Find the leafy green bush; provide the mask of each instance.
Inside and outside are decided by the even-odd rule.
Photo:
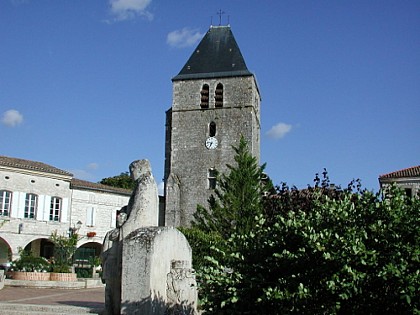
[[[75,269],[76,275],[77,273],[77,278],[92,278],[92,268],[80,268],[76,267]]]
[[[204,308],[208,314],[380,314],[420,314],[420,200],[406,197],[404,192],[393,186],[377,194],[366,191],[353,192],[349,190],[335,191],[334,196],[323,188],[313,189],[309,195],[305,191],[290,204],[290,197],[287,191],[281,191],[271,199],[273,217],[255,216],[253,229],[247,234],[233,233],[221,249],[213,246],[200,276],[205,280],[201,286]],[[305,204],[311,207],[301,207]]]
[[[51,271],[51,266],[48,260],[42,257],[34,257],[31,251],[27,251],[20,249],[19,254],[20,254],[20,258],[12,262],[10,269],[10,271],[36,272],[47,272]]]
[[[191,243],[193,255],[199,262],[197,274],[201,307],[208,314],[420,314],[420,198],[408,198],[404,192],[393,185],[376,194],[362,189],[359,180],[351,182],[345,190],[331,184],[326,170],[314,179],[314,186],[301,190],[283,184],[273,191],[262,182],[262,170],[248,152],[242,139],[239,146],[235,148],[237,165],[229,167],[229,174],[218,176],[218,188],[209,200],[208,209],[201,206],[197,208],[193,230],[184,231]],[[211,244],[208,237],[213,233],[219,236],[218,241]]]
[[[76,233],[68,237],[59,234],[58,235],[56,231],[51,234],[50,240],[54,243],[54,255],[53,268],[53,272],[62,273],[70,273],[72,264],[73,263],[72,258],[77,248],[78,235]]]

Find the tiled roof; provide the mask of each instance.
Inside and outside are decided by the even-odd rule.
[[[0,156],[0,166],[10,167],[15,168],[27,170],[37,171],[49,173],[54,174],[69,176],[73,176],[71,173],[41,162],[32,161],[23,159],[7,157],[5,156]]]
[[[394,178],[413,177],[420,177],[420,165],[418,166],[416,166],[400,170],[379,176],[380,179],[390,178]]]
[[[123,194],[129,196],[131,195],[132,191],[127,189],[110,186],[97,183],[95,183],[74,178],[71,181],[71,188],[79,188],[99,191],[115,193]]]
[[[67,176],[72,177],[74,176],[71,173],[41,162],[39,162],[17,158],[8,157],[0,155],[0,166],[10,167],[19,169],[35,171]],[[71,184],[72,188],[81,188],[94,190],[99,191],[122,194],[129,196],[131,195],[132,191],[126,189],[114,187],[96,183],[86,181],[74,178],[71,178]]]
[[[178,75],[173,78],[173,81],[180,80],[221,77],[244,76],[251,76],[252,74],[248,69],[237,43],[229,26],[212,26],[208,31]]]

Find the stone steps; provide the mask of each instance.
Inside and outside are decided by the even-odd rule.
[[[51,314],[60,315],[67,315],[74,314],[72,315],[87,314],[103,314],[103,310],[99,309],[94,309],[87,307],[82,307],[59,305],[42,305],[24,304],[4,303],[0,303],[0,315],[13,315],[17,314],[22,315],[53,315]]]

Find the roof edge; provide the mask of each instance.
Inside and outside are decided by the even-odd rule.
[[[255,76],[250,71],[246,70],[241,70],[239,71],[217,72],[209,73],[205,73],[183,74],[179,74],[172,78],[172,81],[190,80],[197,79],[208,79],[221,78],[232,77],[236,77]]]
[[[415,166],[407,168],[392,172],[381,175],[379,175],[379,179],[381,180],[386,179],[406,178],[415,177],[420,177],[420,165],[416,166]]]
[[[127,196],[131,196],[132,192],[131,190],[106,185],[87,181],[78,179],[74,177],[71,181],[71,189],[75,189],[76,188],[90,190],[95,191],[99,191],[109,193],[117,194],[121,195],[122,194]]]

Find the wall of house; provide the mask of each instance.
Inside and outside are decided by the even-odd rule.
[[[406,194],[413,197],[416,196],[420,196],[420,178],[418,177],[407,177],[405,178],[384,178],[379,180],[381,188],[392,183],[394,183],[399,187],[404,190],[405,190]]]
[[[80,237],[79,246],[89,242],[98,242],[102,244],[105,234],[110,230],[116,227],[116,213],[124,206],[128,204],[129,196],[123,196],[118,194],[106,193],[99,191],[84,189],[74,189],[72,192],[72,201],[71,222],[75,225],[78,221],[82,222],[82,227],[77,231]],[[86,235],[90,232],[94,232],[97,234],[93,237],[89,237]]]
[[[61,235],[69,235],[70,228],[74,228],[79,220],[82,224],[80,229],[76,232],[82,237],[78,243],[78,247],[91,242],[102,245],[105,234],[115,226],[115,212],[128,203],[129,196],[121,194],[91,190],[71,189],[71,176],[59,175],[37,171],[24,170],[12,168],[0,168],[0,190],[5,190],[12,193],[11,210],[9,216],[0,216],[0,264],[17,259],[19,255],[19,248],[24,248],[31,242],[33,254],[39,254],[40,240],[49,238],[54,231]],[[38,198],[36,214],[34,218],[24,218],[25,198],[27,193],[36,194]],[[62,199],[61,215],[59,221],[50,221],[50,203],[52,197],[58,197]],[[88,237],[87,232],[96,232],[95,237]]]
[[[17,258],[19,246],[23,248],[34,239],[47,238],[55,231],[59,233],[66,233],[68,229],[70,216],[71,198],[70,183],[71,177],[40,172],[15,169],[0,169],[0,190],[6,190],[12,192],[11,205],[11,210],[9,216],[1,216],[0,236],[12,251],[12,256]],[[25,202],[25,198],[28,193],[38,195],[35,218],[24,218]],[[62,199],[62,205],[60,219],[59,221],[52,221],[49,218],[51,197],[58,197]]]

